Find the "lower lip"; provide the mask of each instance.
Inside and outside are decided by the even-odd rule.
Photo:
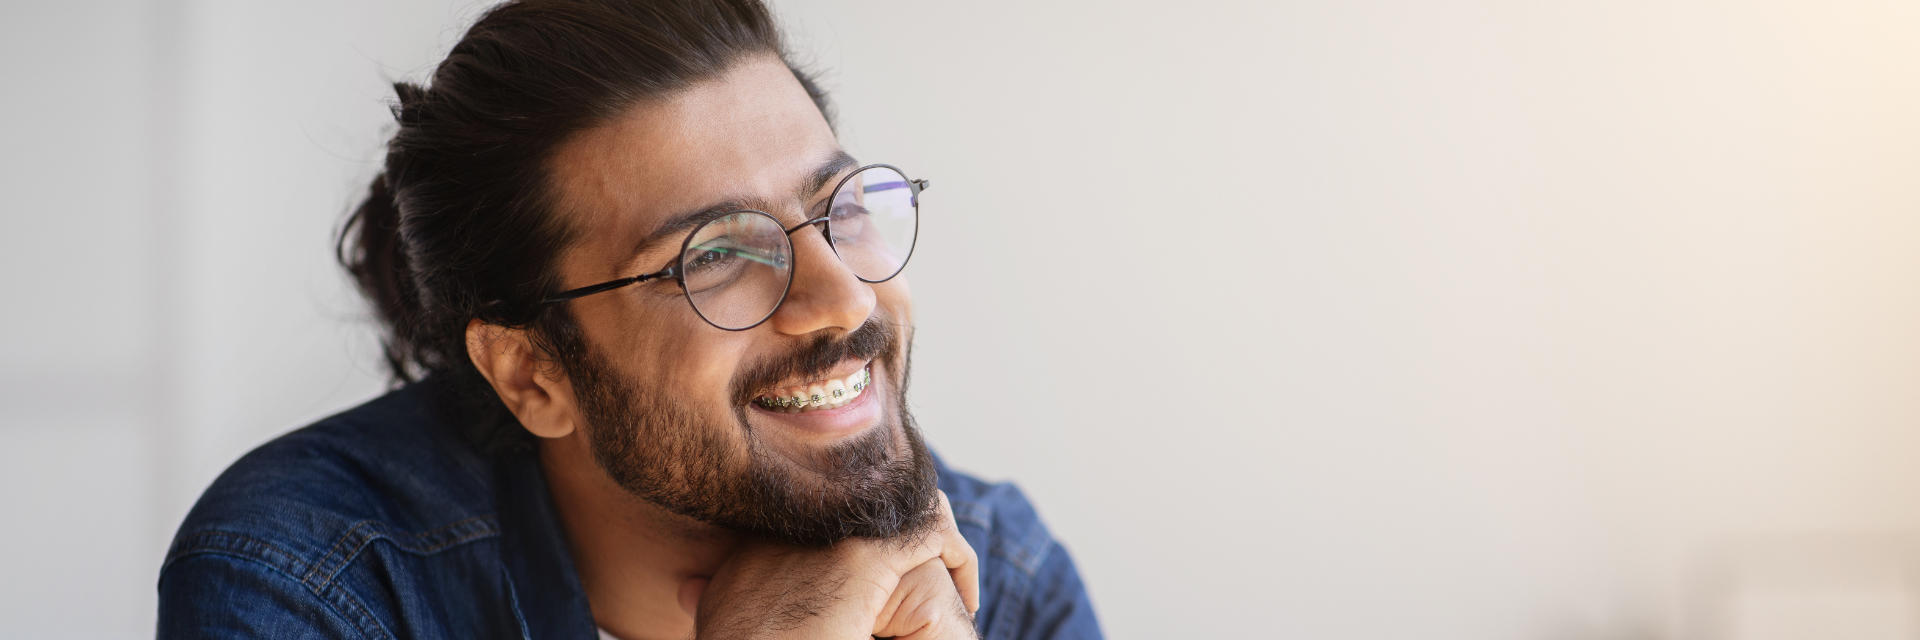
[[[753,413],[763,421],[768,421],[813,435],[831,437],[842,436],[863,431],[876,423],[880,414],[880,403],[874,400],[881,390],[878,366],[870,370],[870,383],[859,396],[847,404],[836,408],[792,413],[765,409],[756,403],[748,403]]]

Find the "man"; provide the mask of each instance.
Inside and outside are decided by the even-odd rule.
[[[164,637],[734,638],[777,637],[1050,638],[1100,635],[1076,568],[1017,489],[950,471],[925,448],[904,403],[913,317],[903,271],[917,237],[919,200],[930,183],[892,165],[858,163],[838,147],[819,88],[785,62],[774,23],[758,1],[551,0],[510,3],[491,10],[456,45],[425,88],[398,83],[397,130],[371,194],[342,231],[342,258],[381,316],[395,380],[410,383],[376,400],[270,442],[240,460],[208,489],[182,526],[161,571],[159,634]]]

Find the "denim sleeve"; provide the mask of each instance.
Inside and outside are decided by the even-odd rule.
[[[218,554],[199,554],[178,558],[164,569],[159,583],[159,612],[156,636],[161,639],[348,638],[369,637],[356,631],[336,609],[299,580],[267,564],[248,559]]]
[[[1045,561],[1035,575],[1027,619],[1031,621],[1022,637],[1037,640],[1076,639],[1098,639],[1104,637],[1098,623],[1084,584],[1070,555],[1058,542],[1054,542]]]

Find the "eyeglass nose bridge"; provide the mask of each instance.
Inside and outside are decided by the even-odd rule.
[[[829,215],[822,215],[794,225],[785,229],[785,233],[789,236],[796,232],[808,227],[815,226],[819,227],[823,238],[827,243],[835,258],[841,261],[843,267],[852,270],[852,265],[845,263],[845,258],[840,255],[838,245],[834,242],[830,228]],[[855,277],[865,282],[864,278],[855,273]],[[781,296],[783,303],[785,295]]]
[[[829,221],[829,215],[820,215],[822,216],[807,220],[785,229],[785,233],[789,236],[795,232],[805,227],[824,224]],[[830,235],[826,235],[828,240],[830,245],[832,244]],[[825,235],[826,231],[823,227],[822,231]]]

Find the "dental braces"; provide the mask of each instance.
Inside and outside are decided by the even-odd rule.
[[[801,408],[811,406],[822,406],[827,400],[827,396],[820,394],[799,395],[776,398],[764,398],[756,399],[757,403],[764,407],[772,409],[781,408]],[[863,370],[861,379],[848,388],[837,389],[833,390],[831,396],[836,400],[845,397],[847,393],[857,394],[865,389],[870,381],[870,372]]]

